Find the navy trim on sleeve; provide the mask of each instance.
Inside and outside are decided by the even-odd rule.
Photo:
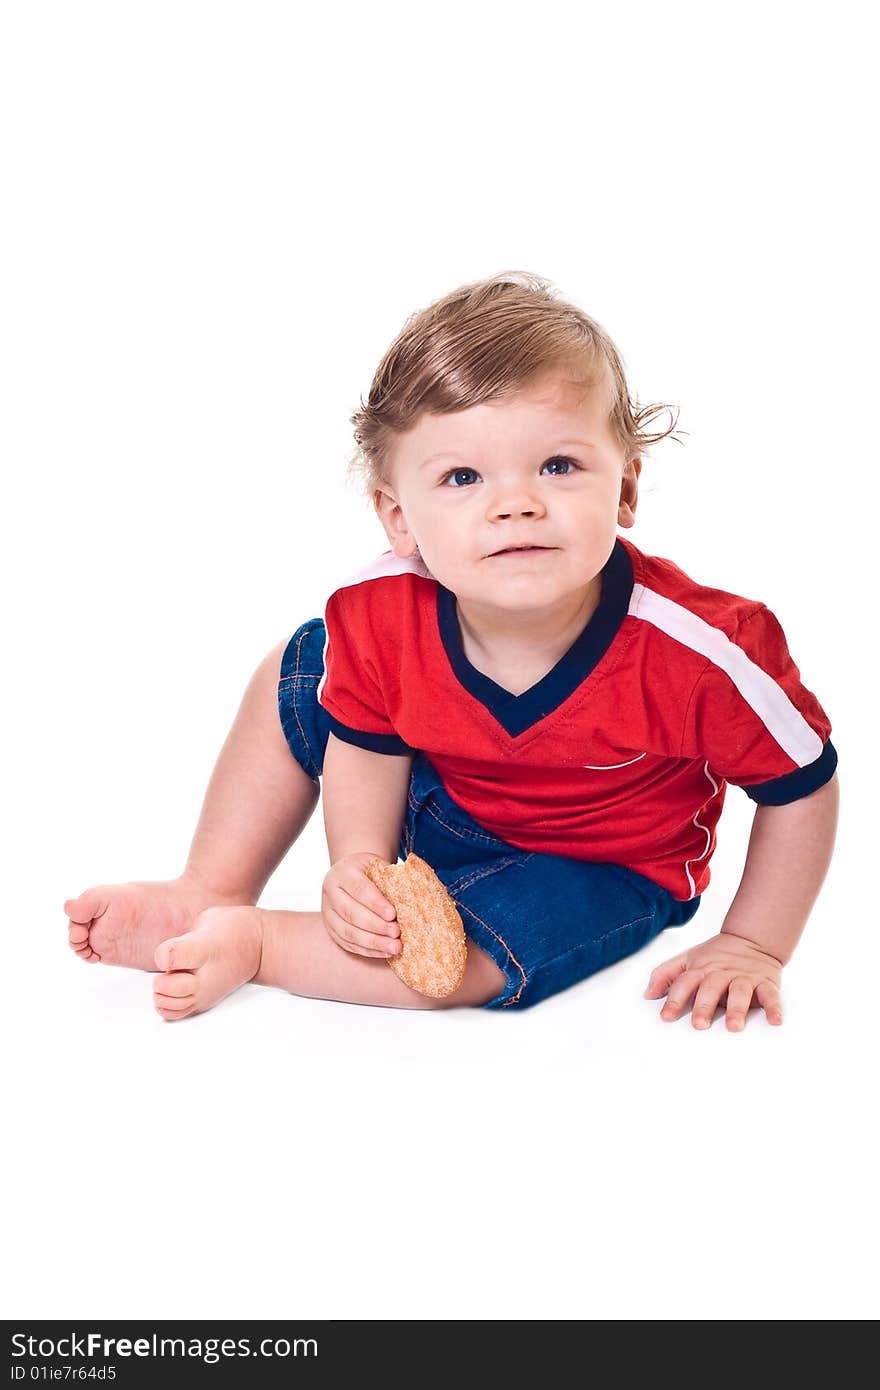
[[[824,746],[822,754],[813,763],[766,782],[742,788],[752,800],[761,805],[783,805],[799,800],[817,790],[831,779],[839,762],[837,752],[829,739]]]
[[[418,751],[408,745],[396,734],[380,734],[351,729],[327,713],[331,731],[342,741],[376,752],[395,755],[406,754],[414,754]]]

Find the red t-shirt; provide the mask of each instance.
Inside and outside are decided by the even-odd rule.
[[[317,694],[337,738],[390,755],[423,751],[452,797],[475,821],[513,847],[623,865],[664,886],[679,900],[688,900],[705,890],[727,781],[739,786],[758,804],[783,804],[806,796],[832,778],[837,762],[828,718],[814,695],[802,683],[778,621],[765,604],[697,583],[670,561],[645,554],[620,536],[602,573],[601,601],[586,627],[553,669],[527,691],[515,696],[475,668],[464,654],[454,595],[430,574],[420,556],[401,561],[389,550],[335,591],[326,604],[325,670]]]

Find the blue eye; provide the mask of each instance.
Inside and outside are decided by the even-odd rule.
[[[554,456],[548,460],[541,466],[546,468],[548,464],[563,464],[567,465],[565,472],[554,472],[550,476],[562,477],[568,476],[570,471],[576,470],[578,466],[574,460],[564,456]],[[476,477],[480,476],[472,468],[458,468],[447,473],[441,480],[441,484],[445,484],[457,479],[463,474],[472,474]],[[460,487],[468,485],[460,482],[455,482],[455,487]]]
[[[449,482],[455,479],[458,479],[461,474],[467,474],[472,473],[476,477],[475,470],[467,468],[459,468],[446,475],[442,481],[444,483]],[[462,486],[464,485],[457,482],[456,481],[455,486]]]

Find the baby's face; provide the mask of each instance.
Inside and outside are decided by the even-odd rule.
[[[547,376],[507,400],[444,415],[425,415],[395,443],[391,485],[374,494],[375,505],[396,555],[408,558],[418,549],[431,574],[459,598],[508,610],[543,609],[584,587],[601,571],[615,544],[617,526],[633,525],[641,460],[627,460],[610,432],[604,399],[594,394],[586,398],[557,376]],[[512,552],[506,548],[525,545],[541,548]]]

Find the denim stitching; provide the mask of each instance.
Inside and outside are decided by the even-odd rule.
[[[304,743],[311,759],[313,767],[317,773],[317,766],[314,760],[311,756],[311,751],[301,721],[297,702],[295,697],[292,702],[299,730]],[[294,673],[294,684],[298,683],[301,657],[301,650],[306,634],[304,633],[300,638],[297,645],[296,660],[296,665]]]
[[[312,628],[301,634],[297,642],[296,655],[296,664],[294,672],[285,677],[281,678],[280,684],[294,686],[306,680],[317,680],[321,678],[313,675],[300,675],[301,647]],[[314,771],[308,773],[312,780],[317,780],[318,774],[317,766],[311,755],[311,751],[300,717],[295,694],[292,690],[291,705],[306,754]]]
[[[482,834],[476,831],[464,830],[447,820],[432,807],[423,803],[424,808],[436,821],[451,833],[462,839],[495,847],[508,849],[512,848],[501,840],[486,833]]]
[[[465,891],[469,887],[494,873],[499,872],[516,864],[517,860],[512,858],[497,863],[480,866],[470,876],[460,881],[456,880],[447,886],[447,892],[453,894]]]
[[[522,980],[516,993],[503,1003],[501,1007],[506,1007],[517,1002],[527,982],[526,971],[510,950],[503,938],[496,932],[474,912],[464,904],[457,902],[457,906],[465,911],[478,922],[493,936],[499,941],[521,973]]]

